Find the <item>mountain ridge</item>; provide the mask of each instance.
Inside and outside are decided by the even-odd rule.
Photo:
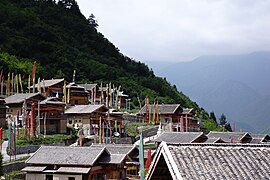
[[[177,85],[177,88],[181,89],[186,94],[188,94],[190,98],[209,111],[213,111],[218,114],[225,113],[231,122],[237,122],[236,126],[240,128],[240,124],[249,122],[249,125],[242,126],[241,128],[248,130],[259,132],[269,124],[266,110],[258,112],[264,115],[256,116],[244,109],[251,104],[259,102],[263,103],[262,106],[267,106],[268,102],[262,100],[269,96],[270,84],[268,78],[270,75],[270,52],[256,52],[240,55],[231,55],[221,56],[223,55],[205,56],[199,57],[194,60],[189,62],[177,63],[161,70],[156,73],[161,76],[166,76],[168,80]],[[252,109],[256,109],[255,105]],[[260,120],[256,120],[256,118],[260,118]]]

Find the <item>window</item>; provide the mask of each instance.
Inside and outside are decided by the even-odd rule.
[[[53,180],[53,175],[46,175],[46,180]]]
[[[75,177],[68,177],[68,180],[75,180]]]

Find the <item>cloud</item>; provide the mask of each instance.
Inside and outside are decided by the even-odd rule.
[[[98,30],[102,33],[125,54],[137,60],[146,61],[177,61],[188,60],[201,55],[210,54],[237,54],[263,50],[270,50],[270,23],[268,23],[270,16],[270,1],[264,0],[197,0],[113,0],[77,0],[83,14],[87,17],[92,13],[95,15],[99,23]]]

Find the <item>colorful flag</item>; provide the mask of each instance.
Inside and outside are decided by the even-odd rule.
[[[7,87],[7,96],[10,96],[10,71],[8,74]]]
[[[102,142],[102,126],[101,128],[102,124],[101,122],[101,118],[100,116],[99,123],[99,141],[100,145]]]
[[[14,73],[12,73],[11,78],[11,95],[15,94],[14,93]]]
[[[149,168],[151,163],[151,148],[148,149],[148,154],[147,159],[145,164],[145,168],[147,172]]]
[[[2,151],[2,138],[3,140],[2,135],[3,135],[2,126],[0,129],[0,139],[1,149]]]
[[[146,123],[149,123],[149,119],[150,121],[149,117],[150,113],[149,112],[149,106],[148,108],[149,104],[149,99],[147,95],[145,99],[145,103],[146,113],[145,111],[146,115],[146,118],[145,119]]]
[[[103,85],[101,81],[101,87],[100,86],[101,92],[101,104],[104,104],[103,89],[103,86],[102,85]]]
[[[112,95],[111,82],[109,84],[108,94],[109,96],[109,107],[112,107]]]
[[[139,157],[140,169],[140,173],[139,171],[140,175],[140,180],[144,180],[145,173],[144,164],[144,153],[143,142],[142,131],[140,135],[139,150]]]
[[[77,70],[74,70],[73,75],[73,77],[72,82],[75,83],[76,71]]]
[[[70,102],[70,87],[68,87],[67,100],[67,104],[71,103]]]
[[[31,78],[29,74],[28,81],[28,88],[29,94],[31,91],[30,87],[31,85]]]
[[[35,141],[36,137],[36,122],[35,109],[35,105],[36,104],[32,103],[31,108],[31,136]]]
[[[40,76],[38,79],[38,92],[41,93],[41,87],[40,80]]]
[[[25,124],[26,114],[26,99],[24,99],[24,101],[22,109],[22,124],[23,130],[25,128]]]
[[[63,92],[63,101],[66,105],[67,102],[66,91],[66,81],[64,81]]]
[[[33,89],[33,93],[35,93],[35,80],[36,66],[36,60],[33,65],[32,72],[32,79]]]
[[[16,126],[16,122],[14,118],[13,125],[13,150],[12,148],[13,155],[16,155],[16,136],[17,132],[15,131],[17,131]]]
[[[21,93],[23,93],[23,89],[22,82],[21,74],[19,74],[19,82],[21,90]]]
[[[45,86],[45,82],[44,77],[42,81],[43,87],[43,95],[46,96],[46,93],[45,95],[46,91]]]
[[[158,100],[156,103],[156,120],[155,124],[156,122],[159,123],[159,118],[158,105]]]
[[[109,98],[108,100],[109,96],[109,87],[107,83],[106,85],[106,107],[109,107]]]
[[[3,95],[4,83],[4,76],[2,76],[1,83],[1,95]]]

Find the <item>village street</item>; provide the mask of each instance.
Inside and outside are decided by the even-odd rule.
[[[4,141],[2,144],[2,152],[1,150],[3,158],[3,162],[5,162],[10,161],[10,157],[7,153],[6,149],[8,148],[8,141]],[[16,155],[16,159],[20,159],[24,157],[26,157],[33,154],[34,153],[29,153],[31,154],[22,154]],[[15,160],[15,157],[11,157],[11,160]]]

